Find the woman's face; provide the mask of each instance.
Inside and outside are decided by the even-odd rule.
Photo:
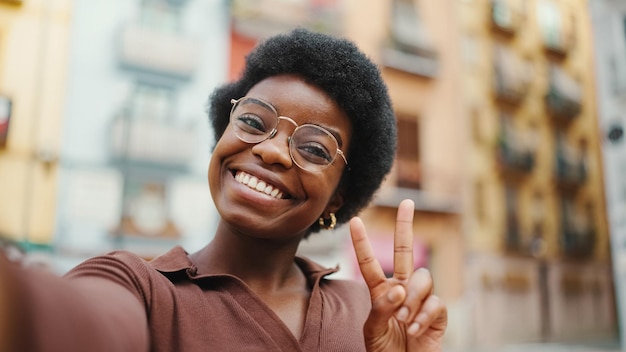
[[[324,213],[335,212],[342,206],[342,198],[336,190],[346,165],[340,155],[324,170],[312,172],[302,169],[290,158],[289,139],[297,126],[281,118],[274,136],[256,144],[246,143],[238,138],[231,122],[215,147],[209,166],[208,177],[212,196],[221,218],[235,231],[255,237],[287,240],[300,237]],[[280,115],[290,118],[298,125],[309,124],[320,126],[337,136],[340,150],[347,151],[351,135],[351,124],[347,116],[325,92],[295,76],[284,75],[267,78],[250,89],[246,97],[259,99],[272,105]],[[236,100],[242,97],[231,97]]]

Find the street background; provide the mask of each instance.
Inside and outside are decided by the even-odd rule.
[[[415,201],[415,267],[426,266],[433,274],[437,293],[449,303],[450,323],[446,338],[446,351],[626,351],[619,342],[625,335],[626,233],[626,150],[623,130],[626,119],[626,2],[605,0],[175,0],[0,0],[0,242],[10,255],[23,256],[27,264],[61,274],[88,257],[116,249],[129,249],[149,260],[177,244],[192,252],[210,241],[218,220],[206,183],[206,171],[213,141],[205,110],[208,96],[216,86],[239,77],[245,55],[265,37],[301,26],[353,40],[380,67],[394,105],[399,129],[399,147],[393,170],[373,202],[362,214],[377,256],[385,271],[392,272],[393,226],[398,203],[406,197]],[[301,246],[300,253],[328,266],[341,265],[336,278],[360,279],[346,227],[314,235]]]

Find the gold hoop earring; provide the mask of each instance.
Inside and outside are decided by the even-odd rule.
[[[329,218],[330,224],[326,224],[327,221],[323,216],[319,218],[318,223],[319,225],[322,229],[331,230],[335,228],[337,221],[336,217],[334,213],[329,213]]]

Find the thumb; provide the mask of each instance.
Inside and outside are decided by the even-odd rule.
[[[373,337],[381,335],[388,329],[388,321],[393,316],[396,311],[404,302],[407,294],[404,286],[398,284],[390,287],[387,292],[373,299],[372,304],[372,309],[365,325],[365,330],[366,334],[371,334],[370,337]]]

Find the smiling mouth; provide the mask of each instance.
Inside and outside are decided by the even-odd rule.
[[[255,176],[249,174],[242,171],[236,171],[234,177],[236,181],[246,186],[251,189],[277,199],[282,199],[286,198],[283,192],[276,187],[264,181],[259,179]]]

